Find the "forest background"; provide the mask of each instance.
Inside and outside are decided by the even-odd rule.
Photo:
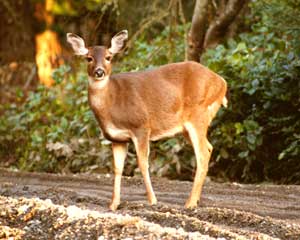
[[[217,181],[262,182],[290,183],[299,184],[300,180],[300,27],[300,0],[156,0],[152,1],[142,0],[12,0],[1,0],[0,8],[0,166],[23,170],[63,173],[91,172],[110,173],[112,167],[110,142],[103,138],[87,102],[87,79],[84,60],[73,57],[66,43],[65,33],[72,32],[84,37],[90,45],[109,45],[111,36],[122,29],[129,29],[129,39],[125,51],[114,60],[114,72],[137,71],[173,62],[192,60],[200,62],[225,78],[229,87],[229,106],[220,110],[209,131],[209,138],[214,148],[210,166],[209,175]],[[195,164],[193,149],[181,136],[152,143],[150,171],[155,175],[192,181]],[[131,145],[123,174],[129,176],[139,174],[133,148]]]

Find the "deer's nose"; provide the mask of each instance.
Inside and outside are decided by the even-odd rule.
[[[97,78],[101,78],[104,77],[105,73],[103,69],[101,68],[97,68],[94,72],[94,76]]]

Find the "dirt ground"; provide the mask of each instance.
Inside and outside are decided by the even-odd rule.
[[[300,186],[272,185],[244,185],[232,183],[216,183],[208,180],[204,187],[201,201],[198,208],[191,210],[187,210],[183,208],[184,203],[188,196],[192,183],[188,182],[171,181],[152,177],[153,186],[159,202],[157,206],[149,206],[146,201],[145,190],[142,179],[137,177],[131,178],[124,177],[122,181],[122,202],[119,210],[113,213],[108,210],[108,205],[111,197],[113,178],[109,175],[63,175],[12,172],[4,169],[0,169],[0,239],[128,239],[217,239],[221,240],[230,239],[300,239]]]

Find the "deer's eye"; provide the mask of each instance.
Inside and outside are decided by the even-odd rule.
[[[93,58],[91,57],[86,57],[87,62],[92,62],[93,60]]]
[[[105,59],[107,61],[111,61],[112,57],[110,56],[106,56]]]

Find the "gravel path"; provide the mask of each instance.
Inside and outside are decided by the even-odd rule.
[[[108,206],[111,196],[113,177],[108,175],[56,175],[52,174],[12,172],[4,169],[0,169],[0,239],[144,239],[296,239],[300,239],[300,186],[272,185],[245,185],[230,183],[216,183],[209,181],[205,183],[201,201],[198,208],[191,210],[187,210],[182,207],[188,196],[192,183],[188,182],[170,181],[165,179],[153,178],[153,186],[159,202],[155,207],[147,204],[143,182],[141,178],[123,178],[122,187],[122,202],[118,211],[113,213],[108,210]]]

